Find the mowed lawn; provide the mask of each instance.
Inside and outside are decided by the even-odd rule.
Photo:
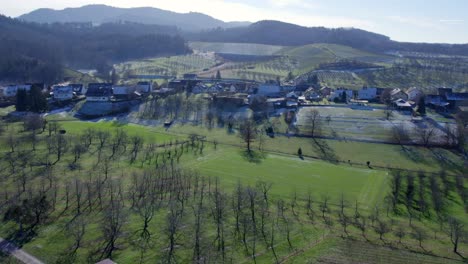
[[[233,189],[239,181],[245,185],[249,184],[254,185],[258,180],[272,183],[271,195],[277,198],[292,198],[295,191],[300,199],[305,199],[309,189],[315,201],[319,201],[325,196],[329,197],[331,203],[338,203],[342,193],[347,201],[358,201],[364,208],[368,208],[382,201],[388,190],[388,173],[385,171],[357,168],[347,165],[336,165],[317,160],[306,159],[302,160],[293,156],[285,156],[269,154],[256,162],[249,162],[243,154],[243,150],[225,146],[209,152],[205,155],[184,164],[190,168],[195,169],[202,175],[220,178],[220,182],[228,189]]]
[[[59,123],[62,129],[64,129],[69,133],[76,135],[81,133],[88,129],[107,131],[113,133],[119,129],[123,129],[129,136],[133,136],[137,135],[142,137],[148,142],[160,144],[165,143],[169,143],[169,141],[181,140],[185,140],[186,136],[182,138],[178,136],[160,132],[156,131],[153,127],[131,124],[123,124],[116,122],[108,122],[104,121],[96,122],[74,121],[60,121]]]

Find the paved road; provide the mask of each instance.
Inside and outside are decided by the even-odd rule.
[[[0,251],[1,251],[6,254],[12,256],[21,262],[27,264],[43,264],[43,262],[42,262],[33,256],[24,251],[24,250],[20,249],[12,243],[0,238]]]

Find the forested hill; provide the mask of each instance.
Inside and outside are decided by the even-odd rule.
[[[70,22],[91,22],[97,24],[112,22],[127,21],[135,22],[145,24],[154,24],[175,26],[186,31],[195,31],[220,27],[225,28],[246,25],[249,23],[243,22],[225,22],[204,14],[191,12],[186,14],[173,12],[151,7],[129,8],[119,8],[103,5],[90,5],[77,8],[68,8],[63,10],[43,9],[39,9],[27,14],[20,16],[19,19],[27,21],[42,23],[50,23],[59,22],[63,23]]]
[[[468,44],[462,45],[440,44],[412,43],[405,43],[393,41],[386,36],[354,28],[335,28],[335,29],[320,27],[304,27],[292,24],[276,21],[260,21],[249,26],[226,29],[219,28],[201,32],[196,34],[194,33],[186,34],[186,38],[193,41],[214,42],[247,43],[252,43],[273,45],[296,46],[319,43],[324,43],[344,45],[363,50],[374,52],[405,51],[434,53],[452,55],[461,55],[468,56]]]
[[[30,23],[0,16],[0,81],[39,81],[49,83],[60,79],[63,66],[68,66],[78,68],[95,68],[105,73],[113,63],[133,59],[155,56],[184,54],[190,51],[184,39],[178,35],[175,27],[156,26],[131,23],[106,23],[94,28],[91,24],[84,23],[58,24],[42,24]]]

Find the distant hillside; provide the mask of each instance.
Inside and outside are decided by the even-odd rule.
[[[112,64],[123,61],[148,57],[184,54],[190,51],[184,40],[180,36],[163,33],[175,30],[171,28],[130,23],[121,24],[107,23],[97,27],[86,24],[52,24],[48,25],[26,22],[0,16],[0,66],[0,81],[7,82],[36,81],[50,83],[61,79],[63,66],[98,69],[101,73],[108,74]]]
[[[251,24],[247,22],[233,22],[227,23],[204,14],[191,12],[183,14],[150,7],[132,8],[119,8],[103,5],[90,5],[77,8],[68,8],[63,10],[43,9],[39,9],[27,14],[17,17],[22,20],[41,23],[65,22],[90,22],[100,24],[108,22],[113,22],[126,21],[147,24],[151,24],[175,26],[186,31],[195,31],[214,28],[226,28],[244,26]]]
[[[309,44],[322,43],[337,44],[373,52],[406,51],[410,51],[454,55],[461,55],[468,56],[468,44],[459,45],[449,44],[404,43],[393,41],[386,36],[354,28],[337,28],[333,29],[321,27],[304,27],[292,24],[276,21],[260,21],[249,26],[225,29],[219,28],[198,33],[187,34],[185,37],[192,41],[211,42],[255,43],[259,44],[289,46],[300,46]]]

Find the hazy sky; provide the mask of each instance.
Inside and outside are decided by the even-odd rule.
[[[0,13],[14,17],[42,7],[61,9],[68,7],[77,7],[89,4],[104,4],[121,7],[136,7],[149,6],[179,12],[201,12],[225,21],[249,21],[253,22],[266,19],[273,19],[308,26],[343,27],[355,27],[387,35],[397,41],[459,43],[468,43],[468,0],[306,0],[182,0],[0,0]]]

